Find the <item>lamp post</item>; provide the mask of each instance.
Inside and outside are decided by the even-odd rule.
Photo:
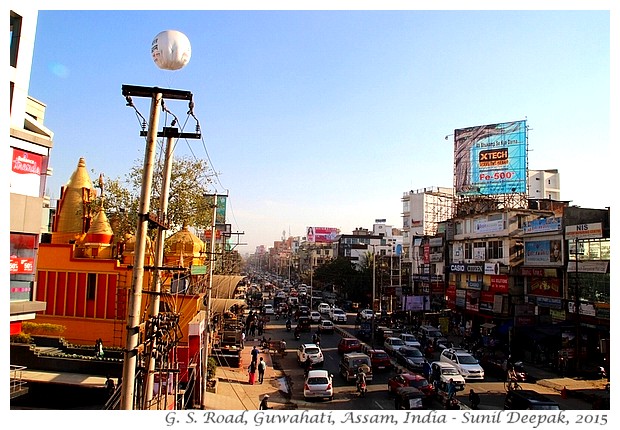
[[[375,306],[374,306],[376,290],[376,259],[375,244],[370,244],[373,248],[373,262],[372,285],[372,296],[371,307],[372,311],[371,328],[371,345],[374,350],[375,334]]]

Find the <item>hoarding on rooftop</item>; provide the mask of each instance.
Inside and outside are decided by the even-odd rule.
[[[454,130],[454,183],[457,196],[496,195],[527,192],[527,155],[526,120],[472,127]]]
[[[328,227],[314,227],[310,226],[312,227],[307,227],[307,232],[306,241],[314,243],[328,243],[332,242],[336,240],[336,236],[339,234],[340,230],[336,228]]]

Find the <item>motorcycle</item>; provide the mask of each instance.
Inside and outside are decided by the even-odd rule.
[[[286,322],[286,328],[287,332],[290,332],[291,330],[291,322],[292,321],[288,320]]]
[[[300,340],[300,332],[296,330],[294,334],[295,340]]]
[[[357,391],[360,397],[364,397],[367,391],[367,387],[366,382],[358,382],[357,385]]]

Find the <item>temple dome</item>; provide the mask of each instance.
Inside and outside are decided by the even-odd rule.
[[[52,243],[68,243],[73,240],[78,240],[86,233],[85,228],[87,224],[88,213],[86,213],[86,206],[96,198],[96,192],[87,171],[84,157],[80,158],[76,168],[63,190],[59,205],[55,226],[52,237]]]

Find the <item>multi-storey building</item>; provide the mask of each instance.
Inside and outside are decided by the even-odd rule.
[[[49,199],[44,195],[50,153],[53,143],[53,133],[43,125],[46,105],[28,95],[38,13],[27,7],[19,8],[10,9],[10,145],[11,167],[9,174],[10,200],[10,334],[20,333],[22,321],[34,319],[36,312],[45,309],[45,303],[35,299],[36,283],[37,251],[41,233],[47,231],[49,219],[45,215],[49,207]]]
[[[560,176],[557,169],[553,169],[549,170],[528,170],[528,193],[530,198],[533,199],[540,200],[545,199],[559,201],[560,199]]]

